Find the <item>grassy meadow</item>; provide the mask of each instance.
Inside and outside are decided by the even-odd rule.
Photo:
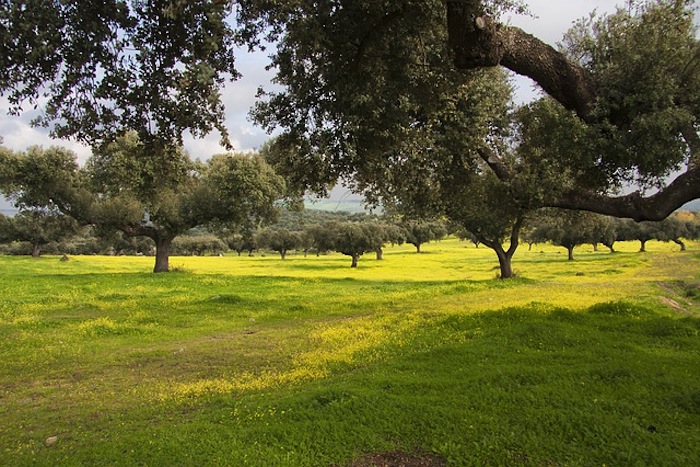
[[[0,465],[146,465],[356,466],[375,465],[658,465],[681,466],[700,465],[700,243],[690,243],[684,253],[673,243],[648,242],[647,253],[638,253],[639,242],[620,243],[615,254],[585,246],[575,250],[576,261],[568,262],[564,248],[522,245],[513,260],[518,279],[500,281],[494,252],[452,239],[426,245],[420,255],[409,245],[387,248],[382,262],[364,254],[355,270],[346,256],[278,256],[172,257],[170,274],[152,274],[153,258],[77,256],[64,263],[57,257],[0,257]]]

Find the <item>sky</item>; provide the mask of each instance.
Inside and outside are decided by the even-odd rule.
[[[256,93],[259,86],[268,87],[274,72],[265,70],[268,60],[268,52],[258,52],[252,53],[242,52],[237,57],[238,70],[244,75],[238,81],[228,84],[222,92],[226,109],[226,124],[235,149],[243,151],[253,150],[260,147],[269,137],[263,130],[252,123],[247,115],[255,100]],[[555,46],[575,20],[586,16],[595,10],[599,13],[613,12],[617,5],[624,5],[624,0],[527,0],[532,17],[514,16],[505,19],[511,24],[520,27],[544,41]],[[29,123],[33,116],[33,112],[27,112],[19,116],[8,116],[7,111],[8,107],[6,99],[0,98],[0,133],[4,146],[19,152],[34,144],[45,146],[58,145],[71,149],[77,154],[79,162],[83,163],[90,155],[90,149],[74,141],[64,140],[53,140],[48,135],[48,130],[44,128],[33,128]],[[220,138],[217,132],[202,139],[195,139],[188,135],[185,136],[185,148],[193,158],[207,159],[211,156],[225,151],[218,143]],[[525,78],[520,78],[515,81],[517,99],[522,102],[532,99],[536,94],[530,81]],[[0,198],[0,208],[7,208],[7,203]]]

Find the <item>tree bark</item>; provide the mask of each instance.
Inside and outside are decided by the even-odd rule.
[[[41,253],[41,244],[39,243],[33,243],[32,250],[32,257],[35,258],[39,258]]]
[[[589,211],[621,218],[630,218],[636,221],[642,221],[646,220],[657,221],[662,220],[684,204],[700,197],[700,167],[694,167],[678,176],[675,180],[666,187],[654,194],[644,198],[638,191],[624,196],[614,197],[579,190],[575,190],[565,194],[546,204],[552,207]]]
[[[360,255],[354,254],[350,256],[352,259],[351,268],[356,268],[358,264],[359,256]]]
[[[570,261],[574,261],[574,256],[573,254],[574,250],[574,246],[566,246],[568,254],[568,260]]]
[[[156,245],[156,250],[155,265],[153,271],[154,273],[169,272],[169,260],[170,250],[173,238],[169,236],[157,235],[153,239]]]
[[[379,260],[383,260],[383,250],[382,248],[378,248],[376,251],[376,259]]]
[[[585,121],[590,121],[592,105],[596,97],[596,87],[593,78],[580,66],[567,60],[565,56],[544,42],[518,28],[503,25],[486,16],[481,0],[466,0],[458,2],[447,1],[448,42],[454,53],[454,64],[459,69],[470,69],[502,65],[518,74],[529,77],[539,84],[545,91],[568,109],[574,111]]]
[[[419,243],[413,245],[415,246],[417,251],[415,252],[420,253],[421,253],[421,244]]]
[[[286,258],[287,251],[286,250],[283,250],[279,251],[282,261],[283,260],[287,259]]]
[[[495,249],[499,261],[500,275],[500,279],[509,279],[515,277],[512,268],[512,259],[514,251],[510,253],[501,247]]]
[[[648,240],[640,240],[640,248],[639,252],[646,252],[646,246],[645,248],[646,242]]]

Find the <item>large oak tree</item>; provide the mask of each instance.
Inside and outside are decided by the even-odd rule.
[[[303,183],[321,190],[341,177],[355,180],[358,189],[382,182],[382,168],[395,162],[386,154],[390,149],[416,143],[415,128],[430,123],[429,115],[446,104],[458,88],[478,70],[500,66],[535,80],[565,114],[584,127],[589,147],[574,154],[548,154],[564,166],[582,161],[597,169],[591,185],[584,176],[553,194],[542,203],[638,219],[661,219],[686,202],[700,197],[698,114],[700,87],[699,55],[690,0],[644,1],[608,17],[583,21],[565,38],[563,51],[555,49],[524,31],[500,22],[500,13],[524,8],[519,0],[400,0],[386,3],[370,0],[222,0],[112,0],[97,3],[76,0],[52,1],[4,1],[0,6],[0,90],[17,113],[28,104],[43,108],[36,123],[50,125],[55,136],[72,137],[94,146],[107,143],[133,129],[153,152],[172,153],[186,130],[198,137],[216,128],[226,141],[221,89],[226,79],[238,77],[233,54],[237,40],[253,46],[264,40],[274,42],[273,64],[283,91],[273,94],[256,111],[257,120],[270,128],[283,127],[289,148],[303,167],[314,168]],[[513,175],[484,142],[468,141],[502,181]],[[639,191],[624,195],[617,190],[634,182]],[[234,31],[226,17],[235,13],[239,30]]]
[[[259,27],[268,26],[279,43],[273,62],[282,91],[272,93],[255,111],[258,121],[270,128],[283,127],[287,155],[300,167],[318,167],[305,182],[306,186],[321,188],[343,177],[352,180],[359,191],[373,184],[389,184],[394,181],[384,178],[388,165],[406,162],[392,157],[397,147],[413,145],[428,150],[416,130],[430,124],[430,115],[447,107],[458,88],[484,68],[502,67],[535,80],[550,97],[554,121],[564,135],[568,126],[582,133],[582,144],[574,153],[542,153],[541,163],[551,162],[558,167],[575,166],[568,184],[541,199],[541,204],[596,212],[635,219],[661,219],[686,202],[700,197],[700,169],[696,163],[700,149],[697,119],[700,101],[699,49],[690,1],[664,0],[637,3],[635,8],[622,10],[607,17],[584,20],[565,37],[563,50],[555,49],[522,30],[499,22],[499,11],[521,8],[518,2],[473,0],[454,1],[408,0],[393,2],[351,1],[318,2],[294,1],[243,2],[242,18]],[[464,127],[465,139],[500,179],[508,183],[515,175],[484,140],[470,139],[469,128]],[[622,186],[639,188],[629,195],[620,191]],[[480,102],[469,103],[478,112]],[[404,170],[405,177],[416,176]]]

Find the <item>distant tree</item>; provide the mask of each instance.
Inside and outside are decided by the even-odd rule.
[[[377,260],[383,260],[384,246],[385,244],[402,245],[406,240],[406,230],[399,225],[385,222],[368,222],[367,225],[375,229],[373,235],[377,235],[377,245],[382,244],[375,251]]]
[[[679,245],[681,251],[686,251],[686,245],[683,239],[689,239],[692,235],[688,227],[688,223],[678,217],[678,213],[675,213],[665,219],[657,222],[657,226],[656,239],[665,242],[673,242]]]
[[[367,252],[376,252],[385,242],[384,237],[379,233],[379,229],[370,223],[358,222],[333,222],[319,227],[314,231],[319,235],[315,237],[320,250],[332,250],[351,257],[352,258],[351,267],[357,267],[360,256]]]
[[[78,224],[72,217],[56,212],[52,212],[37,210],[23,210],[10,219],[12,240],[29,242],[32,246],[32,257],[40,257],[42,246],[46,245],[52,242],[58,242],[76,233],[78,229]]]
[[[513,192],[507,185],[489,173],[481,175],[462,175],[473,179],[466,183],[449,183],[449,200],[446,204],[446,214],[455,223],[460,225],[464,231],[470,232],[474,239],[494,251],[499,259],[500,279],[509,279],[515,276],[512,266],[512,260],[519,245],[520,232],[524,224],[528,210],[513,197]]]
[[[571,262],[575,259],[573,253],[575,247],[587,243],[591,243],[593,238],[596,220],[596,215],[582,211],[576,211],[553,209],[549,209],[538,212],[536,224],[531,235],[541,241],[550,241],[554,244],[566,248],[568,253],[568,258]]]
[[[640,242],[640,247],[639,252],[646,252],[646,245],[648,241],[655,239],[658,235],[658,224],[653,221],[647,221],[637,222],[627,219],[622,219],[618,224],[618,238],[625,241],[636,240]]]
[[[95,224],[104,229],[119,229],[131,236],[143,235],[153,239],[157,247],[155,272],[168,271],[168,249],[174,237],[196,225],[225,223],[244,224],[270,218],[275,212],[272,202],[277,198],[282,182],[261,160],[245,156],[216,156],[206,164],[193,163],[179,151],[168,154],[147,152],[134,135],[129,134],[96,152],[89,161],[85,170],[79,170],[74,154],[61,148],[30,148],[26,152],[5,157],[14,168],[10,176],[4,176],[2,189],[20,209],[39,209],[69,214],[85,223]]]
[[[454,231],[455,235],[461,240],[470,242],[474,244],[475,248],[478,248],[481,243],[475,235],[469,231],[463,228],[457,226]]]
[[[445,237],[447,233],[444,223],[439,221],[428,221],[410,220],[403,223],[406,234],[406,242],[415,246],[417,254],[421,252],[421,245],[432,241],[439,240]]]
[[[202,256],[208,253],[213,254],[222,254],[226,252],[228,248],[227,244],[217,237],[210,234],[206,235],[184,235],[176,237],[173,241],[172,245],[171,254],[176,255],[191,255]]]
[[[39,210],[52,212],[58,210],[65,214],[70,205],[71,201],[76,201],[74,197],[76,188],[79,184],[79,173],[76,154],[69,150],[56,146],[45,148],[38,146],[30,146],[26,151],[18,152],[13,152],[5,150],[0,151],[2,171],[0,175],[0,190],[14,205],[19,210]]]
[[[256,242],[259,247],[269,249],[278,252],[280,255],[282,260],[286,259],[287,253],[294,250],[301,248],[302,244],[302,237],[301,232],[291,231],[285,229],[271,228],[267,228],[257,233],[256,238]]]
[[[242,229],[241,233],[228,233],[225,237],[225,241],[231,250],[235,251],[240,257],[243,251],[247,251],[249,256],[252,256],[253,252],[258,249],[258,245],[257,245],[254,232],[249,229]]]
[[[592,237],[591,238],[594,249],[594,251],[598,251],[597,247],[599,243],[607,247],[611,253],[615,253],[614,244],[617,239],[617,218],[601,215],[593,215]]]

